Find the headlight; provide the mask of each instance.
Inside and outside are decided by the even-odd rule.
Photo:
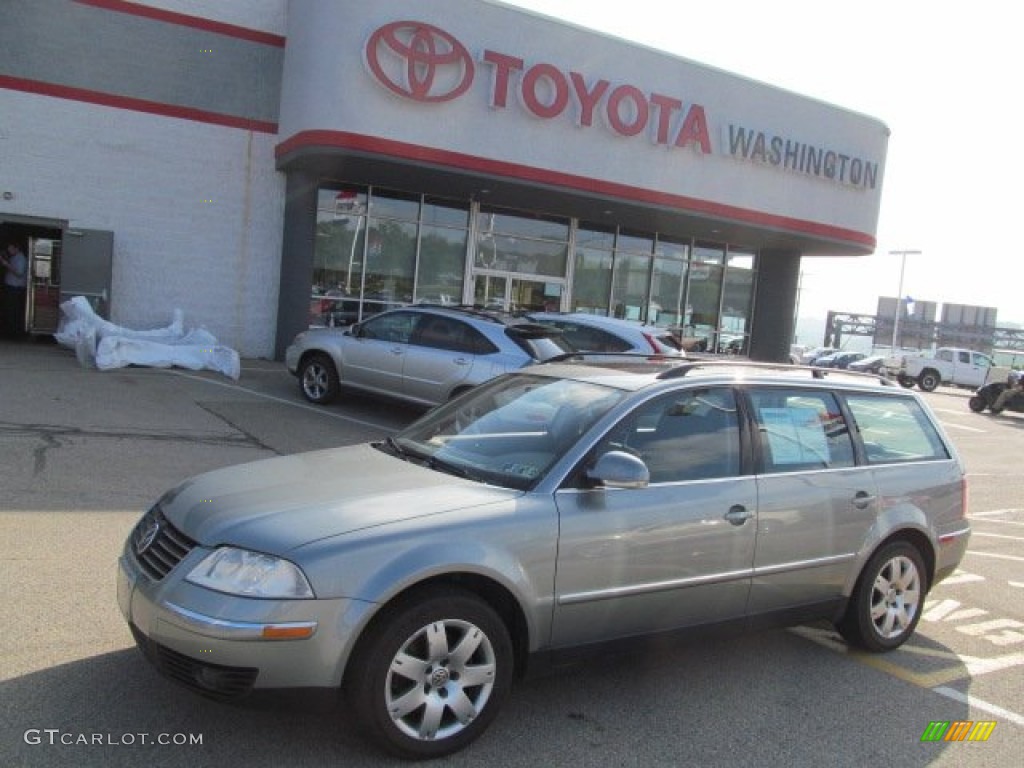
[[[297,566],[286,560],[268,555],[231,547],[221,547],[205,557],[185,578],[189,582],[218,591],[247,597],[297,599],[313,598],[314,594],[305,576]]]

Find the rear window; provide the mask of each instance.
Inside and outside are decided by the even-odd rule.
[[[533,360],[542,362],[561,355],[577,351],[575,347],[563,336],[560,330],[550,327],[544,328],[536,325],[524,325],[506,327],[505,334],[529,355]]]
[[[865,448],[868,463],[873,464],[950,459],[950,455],[937,430],[918,401],[912,398],[882,395],[846,395],[846,401],[855,421]]]

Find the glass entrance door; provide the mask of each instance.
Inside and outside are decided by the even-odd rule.
[[[511,312],[522,311],[560,311],[565,281],[549,281],[532,279],[507,273],[493,272],[486,273],[476,272],[474,280],[474,304],[491,309],[497,309]]]

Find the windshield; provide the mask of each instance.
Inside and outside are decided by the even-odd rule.
[[[421,459],[436,469],[488,483],[524,490],[532,488],[559,458],[605,413],[621,400],[625,393],[616,389],[591,383],[526,374],[513,374],[500,377],[429,413],[396,436],[392,442],[394,449],[409,457]]]

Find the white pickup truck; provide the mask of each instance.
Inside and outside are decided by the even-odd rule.
[[[936,350],[934,356],[904,356],[898,359],[899,364],[897,370],[891,370],[901,385],[908,388],[918,385],[924,391],[933,391],[940,383],[966,387],[979,387],[984,384],[994,364],[992,359],[987,355],[967,349],[943,347]]]

